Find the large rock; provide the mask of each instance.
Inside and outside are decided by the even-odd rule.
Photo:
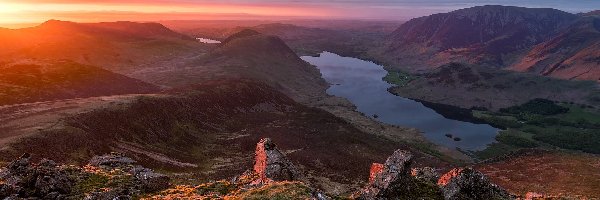
[[[170,178],[168,176],[158,173],[153,172],[153,170],[139,166],[137,166],[130,172],[134,175],[136,182],[137,180],[140,184],[141,188],[144,192],[153,192],[163,190],[169,187]]]
[[[376,164],[372,168],[371,174],[373,175],[371,183],[364,188],[356,197],[358,199],[392,199],[397,196],[402,195],[400,193],[405,190],[404,186],[409,186],[412,178],[409,174],[410,172],[410,165],[412,161],[412,155],[409,151],[397,150],[386,160],[382,167]]]
[[[36,192],[36,194],[42,196],[46,195],[59,196],[62,194],[68,194],[71,192],[71,188],[74,186],[75,182],[64,169],[58,168],[55,162],[51,160],[43,159],[38,165],[35,169],[35,181],[34,185]]]
[[[417,179],[433,183],[437,183],[438,179],[440,178],[440,174],[438,173],[436,169],[429,167],[424,167],[422,168],[413,168],[411,171],[411,175]]]
[[[298,169],[277,149],[275,144],[271,140],[270,138],[263,138],[257,145],[255,155],[255,159],[254,172],[258,175],[261,182],[279,181],[292,180],[297,180],[300,176]]]
[[[379,163],[373,163],[370,169],[369,184],[373,184],[375,180],[376,177],[383,172],[384,166],[383,164]]]
[[[25,153],[18,158],[13,161],[6,167],[8,172],[14,174],[21,174],[27,172],[30,168],[30,160],[31,156],[29,153]]]
[[[24,154],[9,164],[0,174],[0,198],[15,197],[13,198],[30,197],[35,197],[45,199],[64,199],[71,191],[71,190],[75,184],[75,181],[69,171],[63,168],[57,166],[55,162],[45,159],[37,164],[30,163],[30,154]]]
[[[508,192],[496,185],[491,183],[484,174],[471,168],[456,168],[445,174],[437,181],[443,192],[444,199],[449,200],[468,200],[491,199],[489,200],[498,199],[515,199]]]

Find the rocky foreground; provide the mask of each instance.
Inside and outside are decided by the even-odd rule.
[[[172,185],[168,176],[154,172],[150,169],[137,165],[135,161],[117,152],[92,158],[88,164],[82,167],[59,165],[52,161],[44,159],[37,163],[31,163],[29,154],[25,154],[12,162],[0,171],[0,199],[114,199],[319,199],[345,198],[370,200],[375,199],[513,199],[517,198],[498,186],[491,183],[482,173],[470,168],[457,168],[443,175],[438,174],[434,168],[411,168],[413,156],[409,151],[397,150],[383,164],[373,163],[369,184],[348,197],[331,197],[312,187],[299,170],[276,146],[268,137],[257,143],[254,169],[228,180],[217,181],[193,186],[189,185]]]

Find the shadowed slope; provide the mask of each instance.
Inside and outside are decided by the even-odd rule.
[[[138,94],[155,92],[160,91],[158,87],[144,82],[105,70],[97,67],[85,65],[67,61],[58,61],[49,63],[26,63],[0,64],[0,105],[35,102],[62,99],[88,97],[127,94]]]

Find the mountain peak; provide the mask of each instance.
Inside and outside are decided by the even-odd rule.
[[[231,41],[236,39],[248,37],[250,36],[261,35],[259,32],[251,29],[245,29],[241,31],[233,34],[227,38],[221,43],[224,44],[225,44]]]

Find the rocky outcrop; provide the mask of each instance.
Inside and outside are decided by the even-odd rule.
[[[169,177],[163,174],[153,172],[153,170],[139,166],[137,166],[132,169],[131,173],[132,173],[136,181],[140,183],[141,189],[146,192],[153,192],[162,190],[168,188],[170,179]]]
[[[156,173],[152,170],[135,164],[134,160],[119,153],[113,153],[93,157],[88,165],[81,167],[58,165],[52,161],[44,159],[36,164],[30,163],[30,154],[25,154],[0,170],[0,199],[44,199],[127,200],[141,195],[156,194],[149,199],[212,199],[216,198],[249,199],[305,199],[326,200],[330,198],[305,180],[300,171],[289,161],[270,138],[263,138],[256,146],[256,158],[254,168],[229,181],[225,180],[210,182],[194,186],[182,185],[170,187],[168,176]],[[513,199],[515,198],[503,189],[491,183],[482,173],[470,168],[462,168],[454,169],[440,177],[436,169],[428,167],[418,168],[410,168],[414,157],[409,151],[397,150],[383,164],[375,163],[371,166],[369,184],[350,198],[355,199],[373,200],[402,199],[441,199],[453,200],[472,199]]]
[[[116,169],[123,170],[129,173],[133,178],[134,183],[139,187],[138,189],[144,192],[153,192],[165,189],[169,187],[170,178],[164,174],[156,173],[152,170],[138,165],[133,165],[137,162],[132,159],[127,157],[122,154],[114,152],[106,155],[98,156],[93,157],[90,161],[88,165],[108,170],[112,170]]]
[[[15,198],[20,197],[37,197],[45,199],[62,199],[66,197],[66,195],[70,194],[75,183],[72,172],[65,167],[58,167],[54,161],[44,159],[37,164],[31,164],[30,159],[31,155],[25,154],[12,162],[4,169],[0,170],[0,199],[11,197]]]
[[[496,185],[491,183],[484,174],[471,168],[456,168],[445,174],[438,180],[438,184],[442,190],[444,195],[444,199],[450,200],[477,199],[515,199],[508,192]]]
[[[413,168],[411,171],[411,175],[417,179],[429,182],[437,182],[437,181],[440,177],[440,175],[435,168],[428,167],[425,167],[421,168]]]
[[[356,199],[372,200],[375,199],[441,199],[451,200],[460,199],[513,199],[515,198],[503,189],[489,182],[487,178],[480,172],[469,168],[454,169],[441,177],[441,179],[436,169],[430,167],[416,168],[411,169],[412,155],[409,151],[397,150],[388,158],[384,164],[374,163],[371,168],[370,175],[369,184],[359,192],[352,196]]]
[[[386,161],[383,165],[377,164],[372,165],[371,175],[372,175],[370,183],[363,189],[360,192],[356,197],[358,199],[363,199],[367,200],[372,199],[393,199],[397,197],[404,196],[409,193],[411,193],[411,187],[414,181],[410,174],[411,171],[410,166],[411,165],[413,156],[410,152],[401,150],[396,150]]]
[[[384,166],[383,164],[379,163],[373,163],[371,166],[370,170],[369,183],[369,184],[373,184],[375,180],[376,177],[383,172]]]
[[[300,174],[297,169],[276,147],[275,143],[272,142],[270,138],[261,139],[256,148],[255,157],[254,172],[258,175],[261,182],[280,181],[285,181],[298,180]]]
[[[89,164],[83,167],[79,167],[62,165],[58,165],[52,160],[43,159],[38,163],[30,163],[31,155],[25,154],[12,162],[6,167],[0,170],[0,199],[8,198],[17,199],[27,198],[40,199],[82,199],[93,200],[116,199],[130,199],[136,195],[158,191],[168,188],[170,180],[168,176],[154,172],[150,169],[134,165],[135,161],[121,154],[116,153],[112,153],[101,156],[97,156],[91,159]]]

